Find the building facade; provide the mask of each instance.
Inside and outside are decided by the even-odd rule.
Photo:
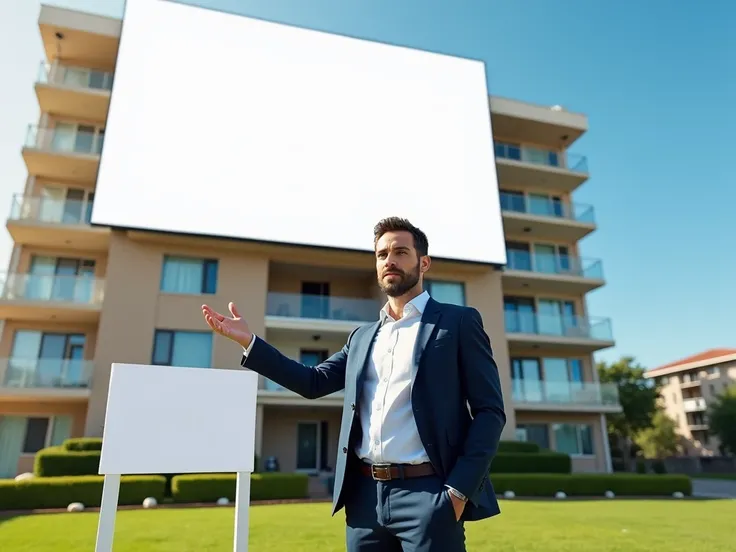
[[[684,454],[700,456],[721,455],[718,438],[710,434],[707,412],[714,399],[728,388],[736,383],[736,349],[723,349],[708,350],[648,371],[644,377],[656,380],[661,386],[660,401],[668,416],[676,423],[678,432],[683,438]]]
[[[40,119],[30,126],[22,152],[29,173],[24,192],[16,196],[6,226],[15,244],[0,295],[0,457],[0,478],[31,470],[35,452],[72,436],[102,436],[111,362],[163,364],[240,369],[240,347],[212,334],[201,319],[202,302],[224,311],[233,300],[256,333],[293,358],[313,365],[339,349],[355,325],[375,320],[384,301],[376,285],[373,255],[342,251],[312,249],[100,228],[89,224],[122,21],[43,5],[38,21],[46,55],[35,88],[41,111]],[[620,410],[616,389],[598,382],[591,355],[614,344],[610,320],[588,314],[585,294],[605,284],[600,261],[579,258],[578,241],[596,230],[593,207],[573,203],[571,194],[589,178],[585,159],[568,154],[567,148],[588,129],[586,117],[565,110],[490,97],[508,262],[506,269],[440,261],[433,262],[428,283],[429,292],[440,301],[472,305],[481,312],[501,373],[508,420],[503,439],[535,441],[546,448],[570,453],[575,471],[610,471],[604,414]],[[324,472],[335,466],[342,395],[308,401],[262,378],[258,398],[256,449],[261,459],[276,456],[283,471]]]

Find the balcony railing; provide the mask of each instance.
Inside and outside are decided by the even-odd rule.
[[[42,61],[39,68],[38,83],[96,90],[112,90],[113,72],[100,71],[82,67],[77,67],[61,64],[57,62],[49,64],[49,63]]]
[[[586,174],[588,173],[587,160],[586,156],[568,153],[562,154],[556,151],[499,142],[495,142],[494,149],[496,158],[507,159],[520,162],[564,169],[572,172]]]
[[[697,412],[706,410],[706,403],[704,398],[700,397],[685,399],[683,402],[683,408],[685,412]]]
[[[555,336],[565,338],[579,338],[606,341],[613,341],[611,320],[607,318],[588,318],[581,316],[569,316],[540,314],[536,313],[511,311],[506,310],[505,315],[505,328],[507,333],[531,334],[545,336]]]
[[[512,249],[507,251],[507,268],[511,270],[527,271],[536,273],[561,275],[603,280],[602,261],[595,259],[590,259],[567,255],[558,255],[547,253],[534,253]]]
[[[557,382],[536,380],[512,379],[512,394],[514,402],[529,404],[555,404],[577,406],[616,406],[620,405],[618,388],[615,384],[607,383],[563,381]]]
[[[515,194],[501,191],[500,194],[500,202],[502,211],[521,213],[539,216],[573,220],[579,222],[594,224],[595,220],[594,208],[591,204],[567,203],[547,197],[542,196],[541,197]]]
[[[77,359],[39,358],[9,358],[4,361],[6,368],[3,386],[11,388],[53,388],[82,389],[89,388],[92,376],[93,366],[92,361]]]
[[[104,133],[96,130],[92,131],[69,127],[40,127],[36,125],[29,125],[25,143],[26,147],[48,150],[60,153],[96,155],[101,153],[104,137]]]
[[[60,199],[54,198],[25,196],[21,194],[15,194],[12,199],[10,216],[10,220],[19,220],[53,224],[66,224],[70,225],[89,224],[91,220],[93,201],[89,200]]]
[[[376,321],[381,306],[376,300],[355,298],[269,292],[267,299],[266,314],[272,316],[308,319],[316,319],[358,322]]]
[[[17,300],[76,304],[81,305],[101,305],[104,294],[104,280],[98,279],[91,275],[46,275],[5,273],[0,275],[0,300]]]

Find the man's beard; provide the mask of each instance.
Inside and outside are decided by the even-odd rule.
[[[408,273],[397,269],[387,271],[398,275],[398,279],[390,283],[386,283],[383,278],[383,275],[378,278],[378,284],[382,292],[391,297],[398,297],[403,295],[416,286],[419,281],[420,275],[420,265],[418,262],[415,269]]]

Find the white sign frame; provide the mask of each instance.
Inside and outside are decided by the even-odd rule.
[[[250,476],[254,469],[258,374],[252,371],[112,363],[111,370],[100,464],[98,473],[104,476],[95,552],[112,552],[114,529],[122,474],[209,473],[236,472],[236,486],[234,537],[234,552],[248,551],[250,487]],[[206,443],[206,446],[191,447],[191,443]]]

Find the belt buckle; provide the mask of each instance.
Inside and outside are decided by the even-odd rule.
[[[389,481],[392,479],[391,474],[391,464],[387,463],[383,464],[371,464],[371,474],[373,479],[377,481]],[[384,474],[382,476],[378,474]]]

